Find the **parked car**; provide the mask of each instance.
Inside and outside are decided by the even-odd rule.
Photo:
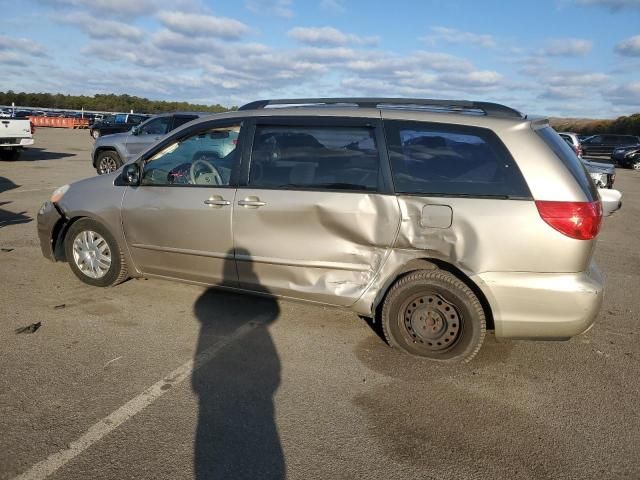
[[[77,277],[91,286],[113,286],[131,277],[161,277],[328,304],[378,319],[389,344],[410,353],[441,361],[469,360],[478,352],[488,327],[500,338],[566,339],[590,329],[602,303],[603,279],[592,258],[603,214],[609,214],[622,204],[619,192],[607,189],[604,202],[572,150],[544,119],[531,119],[508,107],[491,103],[414,99],[345,99],[259,100],[232,112],[201,118],[175,130],[116,172],[61,186],[38,212],[38,231],[44,257],[67,262]]]
[[[626,168],[632,168],[636,170],[640,170],[640,144],[623,147],[619,147],[614,150],[612,154],[611,159],[614,163],[621,167]]]
[[[592,156],[602,156],[610,158],[615,148],[617,147],[633,145],[640,143],[640,137],[629,135],[623,135],[604,134],[600,135],[595,135],[586,139],[582,142],[583,156],[587,157]]]
[[[609,189],[613,187],[615,181],[616,175],[615,167],[611,164],[607,163],[594,162],[586,159],[581,159],[597,188],[605,188]]]
[[[612,188],[615,180],[615,168],[613,165],[606,163],[595,162],[582,158],[582,148],[577,134],[573,133],[561,132],[559,135],[572,149],[584,164],[592,179],[598,188]]]
[[[111,173],[119,168],[123,163],[133,159],[167,133],[182,125],[200,117],[201,113],[179,112],[168,114],[163,114],[152,117],[139,125],[132,127],[130,131],[99,137],[95,142],[91,154],[92,164],[99,174]]]
[[[89,131],[90,135],[96,140],[100,136],[129,131],[132,127],[137,125],[150,117],[148,115],[136,114],[116,114],[107,116],[103,120],[95,122],[90,126]]]
[[[0,160],[10,160],[14,161],[18,160],[23,150],[26,146],[30,146],[34,144],[33,134],[34,130],[33,125],[29,119],[7,118],[2,118],[0,121]]]
[[[560,132],[559,134],[571,147],[579,158],[582,158],[582,154],[583,154],[581,142],[578,134],[569,132]]]

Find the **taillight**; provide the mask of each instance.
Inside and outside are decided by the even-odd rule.
[[[600,229],[602,218],[602,205],[600,201],[588,202],[537,201],[536,205],[541,218],[554,229],[571,238],[581,240],[589,240],[596,237]]]
[[[582,156],[583,152],[583,149],[581,145],[577,145],[576,148],[576,152],[578,156]]]
[[[35,132],[35,127],[32,121],[30,119],[30,126],[31,134],[33,135]]]

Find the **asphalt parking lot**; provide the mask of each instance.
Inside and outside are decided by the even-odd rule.
[[[479,354],[469,365],[440,366],[395,352],[385,345],[369,325],[352,313],[317,306],[239,295],[159,280],[132,280],[114,288],[98,289],[81,284],[66,265],[49,263],[40,254],[35,221],[37,211],[55,187],[96,173],[89,163],[91,140],[86,130],[38,129],[35,144],[19,161],[0,163],[0,478],[95,479],[251,479],[274,478],[531,479],[640,478],[640,252],[640,173],[619,169],[615,186],[624,193],[623,209],[605,221],[595,255],[607,279],[607,295],[599,319],[591,332],[567,342],[498,342],[490,335]],[[36,333],[15,334],[16,329],[41,321]]]

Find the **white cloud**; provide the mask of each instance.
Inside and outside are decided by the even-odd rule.
[[[565,86],[569,85],[573,86],[592,87],[602,85],[610,81],[610,77],[608,75],[600,73],[575,72],[571,71],[559,71],[543,77],[544,79],[544,83],[554,86]]]
[[[24,38],[16,38],[4,35],[0,35],[0,51],[11,50],[25,54],[40,57],[42,57],[46,55],[44,47],[32,40]]]
[[[301,43],[314,46],[343,46],[349,44],[370,45],[374,45],[378,43],[379,37],[363,37],[353,34],[346,34],[335,28],[328,26],[324,27],[296,27],[290,30],[287,34],[289,37]]]
[[[44,3],[49,4],[55,7],[75,7],[84,9],[86,11],[98,12],[110,15],[123,16],[141,15],[147,13],[152,12],[158,4],[158,0],[40,0]]]
[[[615,52],[621,55],[625,56],[640,57],[640,35],[636,35],[623,41],[619,43],[615,46]]]
[[[640,82],[632,82],[632,83],[621,85],[604,90],[604,94],[605,98],[614,104],[627,106],[627,108],[631,107],[636,108],[640,107]]]
[[[486,48],[494,48],[497,46],[495,38],[491,35],[487,34],[480,34],[458,30],[456,29],[438,26],[431,27],[432,34],[424,37],[421,39],[431,43],[436,42],[439,40],[449,44],[468,44],[471,46],[476,46]]]
[[[56,19],[61,22],[77,26],[91,37],[96,39],[113,38],[132,40],[141,40],[145,34],[140,28],[118,21],[101,19],[83,12],[74,12],[69,14],[56,16]]]
[[[245,0],[245,5],[247,9],[256,14],[263,15],[274,15],[279,17],[288,18],[293,17],[292,0]]]
[[[573,87],[561,86],[563,87],[556,87],[552,86],[545,89],[539,96],[539,98],[554,100],[562,100],[583,98],[585,95],[584,89]]]
[[[615,11],[626,9],[640,8],[640,0],[575,0],[575,3],[579,5],[592,6],[599,6],[608,8]]]
[[[186,13],[178,11],[162,11],[157,14],[157,17],[164,26],[173,31],[187,35],[202,36],[209,36],[229,40],[237,40],[251,31],[247,25],[235,19],[210,15],[190,13]]]
[[[0,50],[0,65],[26,66],[27,64],[24,58],[14,52],[8,51],[4,51]]]
[[[566,38],[562,39],[552,39],[547,42],[547,47],[542,52],[543,55],[554,56],[584,56],[591,51],[593,44],[590,40],[571,38]]]
[[[344,5],[342,0],[320,0],[320,8],[331,13],[337,14],[341,14],[347,11]]]

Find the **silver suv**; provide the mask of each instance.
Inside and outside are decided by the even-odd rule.
[[[175,131],[117,172],[59,187],[38,213],[38,228],[44,257],[68,262],[79,279],[93,286],[113,286],[131,277],[162,277],[343,307],[381,322],[388,344],[413,354],[441,361],[470,360],[480,348],[487,328],[502,338],[565,339],[588,330],[597,316],[603,296],[603,280],[591,257],[603,215],[603,201],[575,153],[544,120],[532,120],[510,108],[492,103],[414,99],[345,98],[258,101],[231,112],[197,120]],[[605,204],[607,212],[619,207],[620,195]]]
[[[131,127],[130,131],[99,136],[94,143],[91,154],[92,163],[98,174],[105,174],[115,171],[128,161],[138,157],[144,151],[159,140],[169,132],[204,115],[200,113],[178,112],[179,113],[160,114],[150,118],[142,123]]]

